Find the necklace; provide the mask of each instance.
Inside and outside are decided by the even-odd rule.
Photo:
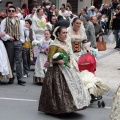
[[[64,43],[66,41],[61,40],[58,38],[59,41]]]
[[[66,42],[62,40],[61,41],[58,37],[58,40],[64,45],[66,45]]]

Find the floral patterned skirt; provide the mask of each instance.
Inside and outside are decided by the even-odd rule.
[[[63,73],[57,64],[52,67],[48,68],[48,70],[45,76],[42,89],[39,103],[38,110],[46,113],[59,114],[74,112],[74,111],[86,108],[89,104],[86,99],[85,97],[84,99],[84,95],[82,96],[83,95],[78,96],[81,97],[78,101],[80,100],[80,104],[79,108],[76,106],[73,95],[71,92],[69,85],[67,82],[65,77]],[[83,89],[82,89],[84,86],[83,87],[81,83],[80,90],[80,91],[78,90],[79,94],[82,94]],[[76,85],[79,83],[75,82]]]
[[[120,120],[120,86],[119,86],[116,93],[115,98],[114,96],[112,107],[110,116],[110,120]]]

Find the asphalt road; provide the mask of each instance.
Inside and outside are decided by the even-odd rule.
[[[106,107],[104,108],[98,108],[97,103],[98,102],[95,102],[89,106],[86,110],[78,111],[74,113],[70,114],[58,115],[48,115],[38,111],[38,104],[41,90],[42,86],[34,84],[33,84],[32,80],[33,72],[30,72],[30,74],[28,78],[24,78],[25,81],[27,82],[25,86],[23,86],[17,85],[17,80],[15,80],[14,84],[10,85],[6,84],[4,84],[0,85],[0,120],[60,120],[64,119],[73,120],[108,120],[110,112],[110,110],[112,102],[112,97],[113,91],[110,91],[103,96],[103,100],[105,101],[106,105]],[[5,83],[8,81],[6,79]]]

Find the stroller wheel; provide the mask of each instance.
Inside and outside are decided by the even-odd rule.
[[[104,109],[105,106],[105,102],[103,101],[102,100],[101,104]]]
[[[101,102],[99,100],[98,102],[98,106],[100,109],[101,105]]]

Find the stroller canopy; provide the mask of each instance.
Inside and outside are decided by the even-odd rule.
[[[94,73],[96,69],[96,61],[94,56],[89,53],[87,53],[79,57],[78,62],[78,66],[80,71],[84,70],[88,70],[90,72]]]

